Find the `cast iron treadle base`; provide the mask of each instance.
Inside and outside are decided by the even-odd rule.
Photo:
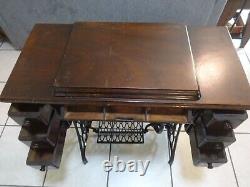
[[[169,165],[173,165],[171,164],[173,163],[176,149],[179,135],[182,125],[183,124],[169,123],[149,123],[145,128],[144,133],[147,133],[149,127],[153,127],[156,133],[160,134],[161,133],[165,130],[167,131],[168,142],[169,156]]]
[[[98,143],[109,143],[128,144],[139,144],[144,143],[144,141],[143,122],[125,121],[99,121],[98,135],[97,142]]]
[[[163,132],[163,129],[167,131],[169,155],[169,164],[172,165],[174,159],[178,138],[182,124],[168,123],[151,123],[146,126],[144,130],[143,126],[143,122],[129,121],[99,121],[99,127],[95,128],[91,126],[92,121],[82,121],[73,121],[74,126],[76,130],[77,135],[83,163],[86,164],[87,162],[86,156],[85,154],[87,142],[88,137],[89,129],[98,134],[97,143],[106,143],[129,144],[140,144],[144,143],[144,134],[148,133],[148,128],[151,127],[159,134]]]

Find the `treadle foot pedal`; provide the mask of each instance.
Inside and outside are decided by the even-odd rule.
[[[99,127],[98,134],[97,143],[108,143],[127,144],[140,144],[144,143],[144,137],[143,122],[127,121],[99,121]]]

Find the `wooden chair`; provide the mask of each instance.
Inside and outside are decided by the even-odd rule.
[[[246,44],[248,41],[250,37],[250,13],[248,16],[246,24],[243,23],[240,13],[241,13],[243,9],[250,9],[250,0],[228,0],[227,4],[226,4],[223,12],[217,24],[219,26],[226,26],[229,20],[233,18],[235,18],[235,22],[231,28],[230,29],[230,33],[231,33],[233,38],[242,38],[240,46],[242,49]],[[239,9],[241,10],[238,14],[237,11]]]

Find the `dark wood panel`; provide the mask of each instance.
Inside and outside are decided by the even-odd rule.
[[[25,141],[42,142],[49,144],[51,146],[55,146],[56,143],[58,138],[58,133],[60,130],[60,119],[56,112],[55,111],[52,117],[48,125],[47,123],[46,125],[39,120],[40,119],[32,118],[26,118],[25,122],[22,126],[18,139],[21,141]]]
[[[48,166],[52,167],[59,168],[63,152],[64,145],[66,136],[67,129],[66,125],[65,125],[62,123],[59,130],[57,135],[58,135],[57,143],[55,147],[53,147],[45,143],[41,142],[35,142],[37,141],[32,142],[30,148],[26,162],[27,165],[36,166]]]
[[[242,66],[235,49],[234,49],[229,33],[225,27],[203,27],[197,28],[193,27],[188,29],[193,53],[197,71],[197,76],[202,96],[198,102],[204,104],[209,104],[213,103],[217,105],[226,105],[226,104],[238,106],[238,107],[250,104],[250,89],[249,84]]]
[[[169,97],[171,99],[198,99],[198,93],[199,91],[196,79],[195,71],[191,56],[190,48],[185,25],[152,24],[130,23],[78,23],[74,24],[66,50],[55,81],[56,91],[60,92],[60,96],[65,95],[74,97],[79,96],[101,97],[136,98],[161,98],[165,99]]]
[[[23,49],[13,70],[1,95],[1,100],[16,102],[38,103],[39,102],[53,102],[53,84],[55,75],[62,58],[64,51],[69,35],[71,31],[71,25],[43,24],[38,24],[34,26],[34,27]]]
[[[159,99],[139,99],[109,98],[101,98],[101,99],[89,97],[71,98],[53,97],[53,85],[57,70],[63,55],[71,29],[71,25],[56,25],[40,24],[35,26],[28,40],[2,93],[0,100],[4,102],[21,103],[31,103],[58,104],[62,105],[67,104],[73,105],[96,104],[101,106],[114,105],[155,106],[193,108],[228,109],[250,109],[250,92],[248,83],[235,50],[233,46],[229,35],[226,29],[221,27],[204,27],[188,29],[191,42],[195,65],[197,65],[198,80],[201,92],[201,98],[197,101],[183,101]]]

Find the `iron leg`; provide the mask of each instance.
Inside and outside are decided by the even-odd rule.
[[[75,121],[73,122],[76,132],[77,136],[80,149],[80,151],[83,163],[86,164],[87,164],[88,160],[87,162],[86,153],[86,147],[88,135],[89,130],[89,126],[88,124],[90,123],[83,121]],[[77,124],[79,124],[80,128],[80,129],[79,131],[79,129],[79,128]],[[82,131],[80,132],[80,130]]]
[[[174,161],[175,153],[178,141],[178,139],[182,125],[183,124],[166,124],[165,127],[167,130],[168,139],[169,149],[169,165],[172,165],[173,161]]]

